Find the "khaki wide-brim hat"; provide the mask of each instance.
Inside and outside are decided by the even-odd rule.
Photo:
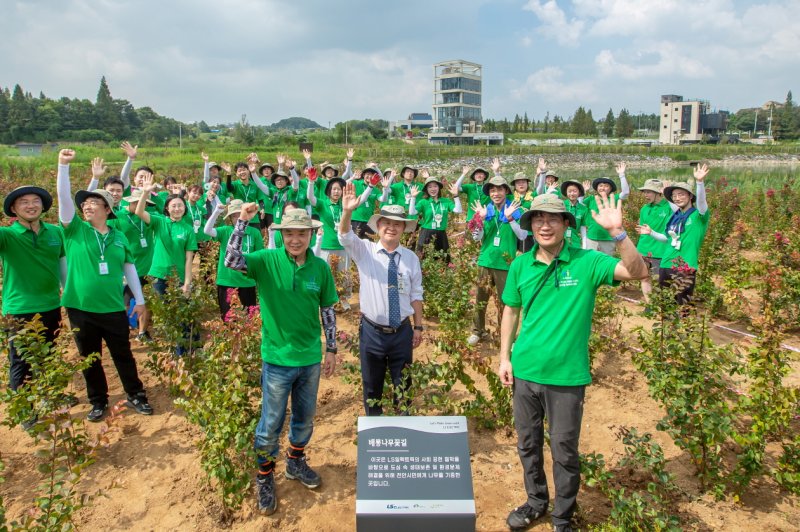
[[[229,218],[232,214],[241,213],[244,202],[239,199],[233,199],[227,206],[227,210],[224,219]]]
[[[103,200],[111,211],[108,215],[108,219],[113,219],[118,218],[114,212],[114,200],[110,193],[102,189],[96,189],[98,190],[90,191],[82,190],[77,192],[75,196],[75,203],[79,208],[88,198],[93,197],[99,198]]]
[[[368,222],[368,226],[377,233],[378,231],[377,223],[379,219],[383,218],[405,222],[405,227],[404,232],[413,232],[417,224],[417,220],[407,218],[405,210],[402,205],[386,205],[381,208],[380,213],[371,216]]]
[[[279,230],[288,229],[317,229],[323,225],[321,221],[312,219],[305,209],[288,209],[283,215],[281,222],[273,225],[274,228]]]
[[[526,176],[524,172],[516,172],[514,176],[510,181],[511,185],[512,184],[517,181],[526,181],[530,183],[531,179],[530,178]]]
[[[529,210],[522,214],[519,221],[521,229],[531,232],[531,218],[535,212],[542,212],[560,214],[567,218],[571,227],[576,227],[576,220],[573,214],[567,211],[564,201],[554,194],[542,194],[533,199]]]
[[[221,166],[218,164],[214,162],[209,162],[209,170],[213,168],[217,168],[220,172],[221,171],[223,170]]]
[[[662,181],[657,179],[649,179],[645,181],[643,186],[638,188],[639,191],[649,191],[660,194],[662,193],[664,187]]]
[[[545,175],[545,179],[547,177],[551,177],[555,179],[555,181],[557,181],[559,180],[559,176],[555,173],[552,171],[547,171]]]
[[[413,173],[413,179],[416,179],[417,176],[419,171],[415,168],[408,166],[404,166],[399,173],[400,177],[402,178],[404,173],[407,169],[412,171]]]
[[[486,181],[482,188],[482,191],[485,196],[489,196],[490,190],[493,187],[505,187],[507,194],[511,194],[512,190],[510,186],[503,177],[499,176],[495,176],[490,179]]]
[[[475,174],[478,172],[483,172],[488,179],[489,173],[489,171],[484,168],[480,167],[477,167],[472,171],[470,175],[470,179],[475,180]]]
[[[327,163],[323,163],[320,173],[323,177],[327,178],[329,177],[325,175],[325,170],[330,169],[334,171],[334,175],[330,177],[335,177],[339,175],[339,170],[335,167],[332,165]]]
[[[143,195],[143,190],[140,188],[131,188],[131,195],[121,198],[130,204],[138,203]],[[155,202],[149,198],[145,201],[149,205],[155,205]]]
[[[567,198],[567,188],[570,186],[574,186],[578,188],[579,192],[579,197],[585,196],[585,191],[583,186],[580,182],[571,180],[567,180],[561,184],[560,189],[563,196]]]
[[[617,188],[615,182],[611,179],[607,177],[601,177],[593,180],[592,183],[592,188],[596,191],[598,190],[598,186],[603,183],[609,184],[611,188],[611,193],[616,192]]]
[[[274,166],[269,163],[264,163],[262,164],[261,164],[258,170],[258,173],[261,174],[264,168],[269,168],[273,171],[271,172],[275,172],[275,170]]]
[[[423,186],[423,190],[426,190],[427,186],[432,183],[435,183],[439,185],[440,189],[440,190],[444,188],[442,181],[441,181],[435,177],[432,176],[427,178],[426,179]]]
[[[673,193],[676,189],[680,189],[685,191],[689,193],[693,201],[694,201],[696,197],[694,192],[691,186],[687,183],[680,182],[676,182],[670,186],[663,189],[663,194],[666,199],[670,202],[672,202],[672,197]]]
[[[270,180],[273,185],[274,185],[278,178],[283,178],[287,180],[288,181],[290,181],[289,176],[289,175],[284,172],[279,170],[280,171],[274,172],[270,175]]]

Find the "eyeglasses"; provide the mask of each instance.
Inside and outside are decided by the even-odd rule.
[[[42,201],[39,197],[35,199],[28,200],[24,200],[18,199],[15,203],[21,207],[36,206],[42,206]]]
[[[85,200],[81,205],[82,208],[88,206],[99,207],[103,207],[106,205],[104,201],[98,200]]]
[[[537,216],[532,219],[531,222],[532,227],[541,227],[547,225],[551,227],[557,225],[563,224],[563,218],[560,216]]]

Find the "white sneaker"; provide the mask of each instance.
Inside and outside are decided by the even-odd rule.
[[[479,335],[473,333],[473,334],[468,337],[467,341],[468,345],[473,346],[477,345],[480,341],[480,339],[481,339]]]
[[[342,300],[341,303],[343,311],[346,312],[351,310],[351,307],[348,301],[346,300]]]

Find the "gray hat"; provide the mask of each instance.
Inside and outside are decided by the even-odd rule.
[[[524,172],[519,172],[515,173],[514,178],[510,180],[511,185],[512,184],[516,181],[527,181],[530,183],[531,179],[530,178],[526,176]]]
[[[504,178],[500,176],[495,176],[490,179],[486,181],[482,188],[482,191],[485,196],[489,196],[490,189],[493,187],[498,187],[502,186],[506,188],[507,194],[511,194],[512,190],[511,188]]]
[[[477,167],[471,172],[470,177],[473,180],[475,180],[475,175],[477,172],[481,172],[485,174],[488,178],[489,174],[489,171],[481,167]]]
[[[270,168],[274,173],[275,169],[274,166],[269,163],[264,163],[260,165],[258,171],[260,175],[264,168]]]
[[[413,171],[413,179],[416,179],[417,176],[419,171],[415,168],[408,166],[404,166],[398,174],[402,177],[406,169]]]
[[[281,222],[272,226],[276,229],[280,230],[285,229],[317,229],[323,225],[320,221],[312,219],[305,209],[293,208],[295,209],[288,209],[283,215]]]
[[[226,219],[233,214],[241,213],[242,207],[244,203],[241,199],[233,199],[227,206],[226,215],[225,213],[224,219]]]
[[[694,192],[691,186],[687,183],[677,182],[663,189],[663,194],[666,199],[670,202],[672,202],[672,197],[673,193],[676,189],[680,189],[685,191],[689,193],[693,201],[696,197]]]
[[[88,198],[93,197],[99,198],[103,200],[111,211],[108,215],[108,219],[113,219],[117,217],[113,210],[114,206],[114,200],[110,193],[102,189],[96,189],[98,190],[90,191],[82,190],[77,192],[75,196],[75,203],[80,207]]]
[[[139,188],[133,188],[132,186],[130,195],[123,198],[122,199],[130,204],[138,203],[143,195],[143,189]],[[148,198],[145,202],[150,205],[155,205],[155,202]]]
[[[638,188],[639,191],[649,191],[661,194],[663,190],[663,184],[661,180],[655,179],[649,179],[645,181],[643,186]]]
[[[547,171],[545,175],[545,177],[553,177],[557,181],[559,180],[559,176],[552,171]]]
[[[377,223],[379,219],[384,218],[399,221],[403,221],[405,224],[404,232],[411,232],[416,228],[417,220],[407,218],[405,210],[402,205],[386,205],[381,208],[380,213],[372,215],[368,221],[368,225],[373,231],[378,232]]]
[[[430,183],[436,183],[439,185],[440,189],[441,189],[445,188],[443,184],[438,178],[431,176],[427,178],[426,179],[423,185],[423,190],[425,190]]]
[[[275,185],[276,180],[279,178],[283,178],[287,180],[287,182],[289,181],[289,177],[284,171],[280,170],[276,172],[275,172],[270,176],[270,180],[273,185]]]
[[[339,175],[339,170],[331,164],[330,164],[326,162],[321,165],[321,168],[320,173],[323,177],[327,178],[329,177],[325,176],[325,170],[330,169],[334,171],[334,175],[330,177],[335,177]]]
[[[576,227],[576,220],[573,214],[567,211],[564,201],[554,194],[542,194],[533,199],[529,210],[523,213],[519,221],[520,227],[524,230],[531,231],[531,219],[535,212],[543,212],[556,214],[560,214],[568,219],[570,227]]]
[[[223,170],[221,166],[218,164],[214,162],[209,162],[209,170],[213,168],[217,168],[220,172],[221,171]]]

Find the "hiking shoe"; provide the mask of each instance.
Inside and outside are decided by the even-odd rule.
[[[266,515],[272,515],[277,509],[277,496],[275,491],[274,476],[273,472],[265,475],[259,474],[256,477],[257,497],[258,509]]]
[[[351,306],[347,300],[343,299],[342,301],[341,299],[341,304],[343,312],[347,312],[351,310]]]
[[[153,415],[153,408],[149,404],[146,397],[142,394],[134,397],[128,397],[126,405],[136,410],[139,414],[146,415]]]
[[[482,337],[478,335],[473,333],[468,337],[467,341],[468,345],[473,346],[477,345],[480,341]]]
[[[312,489],[317,488],[321,483],[321,477],[313,470],[308,466],[305,455],[299,458],[287,458],[285,475],[287,479],[294,480],[299,480],[305,487]]]
[[[153,340],[149,332],[146,331],[142,333],[136,335],[136,340],[140,342],[140,343],[147,344],[151,343]]]
[[[87,421],[92,422],[99,422],[103,418],[108,407],[108,404],[99,405],[93,404],[92,408],[86,417]]]
[[[560,525],[554,525],[553,529],[554,531],[555,532],[573,532],[573,529],[570,524],[564,524]]]
[[[507,524],[512,531],[524,530],[530,527],[533,522],[541,517],[545,514],[544,510],[536,510],[526,502],[512,511],[507,518]]]

